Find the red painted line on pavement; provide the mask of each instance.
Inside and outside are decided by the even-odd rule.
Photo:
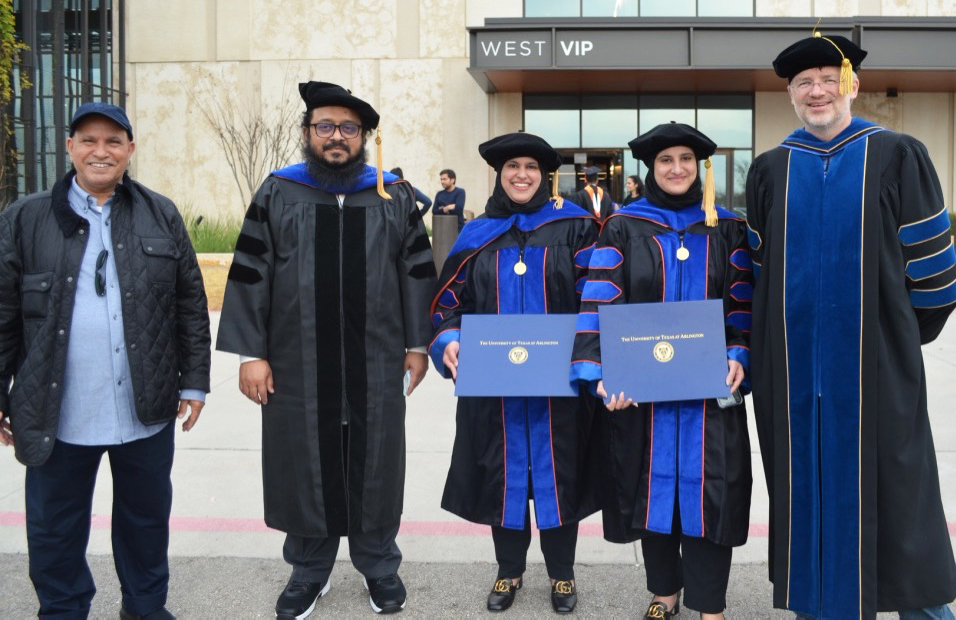
[[[251,518],[171,517],[170,522],[171,531],[190,532],[262,533],[275,531],[265,525],[263,519]],[[400,534],[408,536],[441,537],[455,537],[488,536],[489,526],[460,521],[444,522],[406,521],[401,523]],[[25,526],[25,514],[21,512],[0,512],[0,526]],[[602,525],[598,523],[582,523],[579,527],[579,537],[602,537],[603,533]],[[749,531],[750,538],[767,538],[769,530],[768,525],[763,523],[750,524]],[[94,515],[91,520],[92,530],[109,529],[111,525],[111,517],[104,515]],[[956,523],[947,523],[950,537],[956,537]]]

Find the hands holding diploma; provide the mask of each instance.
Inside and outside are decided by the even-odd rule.
[[[623,392],[616,395],[612,395],[608,401],[608,395],[604,387],[603,380],[599,380],[596,390],[597,395],[601,397],[605,402],[606,408],[611,411],[621,410],[636,404],[629,398],[625,399]],[[728,360],[728,367],[729,371],[725,381],[729,388],[729,392],[732,393],[738,389],[744,378],[744,370],[742,366],[739,362],[732,360]],[[445,358],[445,363],[448,364],[448,350],[452,346],[446,347]],[[457,346],[455,354],[455,362],[457,365]]]

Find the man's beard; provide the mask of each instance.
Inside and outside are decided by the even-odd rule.
[[[311,143],[307,142],[303,145],[302,154],[309,175],[321,188],[331,190],[347,190],[352,188],[363,171],[367,160],[367,153],[364,139],[361,148],[354,154],[341,163],[331,163],[322,158],[314,149]],[[323,145],[327,150],[336,145],[340,145],[344,143],[331,141]]]

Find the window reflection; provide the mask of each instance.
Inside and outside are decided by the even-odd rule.
[[[697,128],[711,138],[721,148],[750,148],[752,144],[752,112],[749,108],[745,110],[739,109],[700,109],[697,113]]]
[[[638,113],[636,107],[627,110],[617,109],[588,109],[582,110],[582,134],[587,137],[588,145],[592,147],[619,147],[635,137],[638,125]]]
[[[743,214],[745,181],[753,155],[752,146],[753,98],[747,95],[528,95],[524,99],[524,130],[541,136],[558,149],[593,150],[618,150],[621,167],[619,177],[621,187],[627,175],[636,174],[643,180],[647,172],[646,167],[632,157],[627,143],[641,133],[648,131],[657,125],[673,121],[695,126],[716,142],[719,150],[713,159],[718,204]],[[561,175],[562,192],[574,185],[574,166],[565,166],[567,173]],[[620,201],[622,196],[613,195],[612,200]]]
[[[700,16],[715,17],[728,16],[754,16],[754,5],[753,0],[698,0],[697,15]]]
[[[695,16],[696,4],[695,0],[641,0],[640,5],[640,16],[645,17],[665,17],[688,16]]]
[[[525,17],[566,17],[570,16],[575,17],[581,15],[580,0],[525,0]]]
[[[638,16],[638,0],[582,0],[582,16],[617,17],[633,17]]]
[[[525,131],[540,136],[546,140],[555,148],[576,148],[581,146],[579,110],[525,110]]]

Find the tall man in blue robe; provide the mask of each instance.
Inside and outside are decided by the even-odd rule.
[[[752,163],[747,184],[748,225],[756,280],[753,305],[752,364],[754,407],[770,497],[770,577],[774,584],[774,606],[818,618],[874,618],[878,611],[899,611],[901,618],[953,618],[946,605],[956,597],[956,567],[941,501],[936,459],[927,410],[926,382],[920,346],[937,338],[956,302],[956,257],[940,183],[923,143],[851,115],[850,107],[860,88],[856,70],[867,53],[844,37],[816,35],[786,48],[773,63],[777,75],[788,80],[789,97],[804,127]]]

